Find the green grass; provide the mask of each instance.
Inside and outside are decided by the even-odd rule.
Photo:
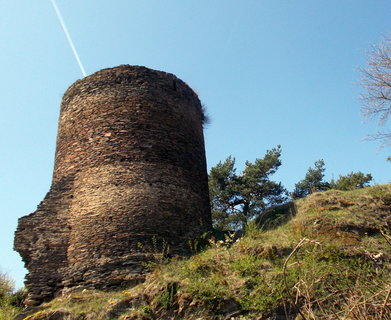
[[[380,186],[345,192],[332,190],[315,194],[295,202],[297,213],[294,217],[284,217],[260,228],[252,225],[248,228],[244,237],[236,241],[229,237],[223,242],[211,239],[209,248],[184,260],[161,261],[147,278],[146,282],[134,288],[123,291],[106,293],[95,291],[75,293],[54,300],[44,305],[40,313],[31,316],[29,320],[45,319],[49,313],[59,310],[69,313],[69,319],[111,319],[224,319],[230,316],[234,319],[268,319],[274,314],[289,314],[298,319],[384,319],[391,319],[391,228],[391,184]]]

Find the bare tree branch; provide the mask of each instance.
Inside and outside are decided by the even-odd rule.
[[[377,119],[380,126],[385,126],[391,115],[391,31],[383,40],[381,44],[373,47],[370,53],[366,68],[361,70],[362,77],[361,84],[365,91],[361,97],[363,104],[361,110],[363,116],[370,119]],[[379,132],[368,137],[368,140],[379,140],[383,146],[386,145],[391,145],[391,132],[385,131],[387,132]]]

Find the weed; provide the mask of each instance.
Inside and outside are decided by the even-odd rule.
[[[165,310],[168,310],[174,301],[174,298],[177,292],[177,283],[173,282],[175,283],[167,283],[164,291],[162,295],[159,300]]]

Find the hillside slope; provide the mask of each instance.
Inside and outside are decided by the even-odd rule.
[[[87,291],[71,293],[55,299],[34,310],[21,314],[18,319],[32,320],[45,319],[145,319],[287,319],[391,319],[391,184],[345,192],[333,190],[314,194],[304,199],[296,201],[290,212],[276,216],[258,228],[254,225],[250,226],[244,237],[237,240],[229,236],[224,240],[209,239],[209,248],[186,259],[165,259],[156,253],[157,264],[150,267],[152,271],[146,282],[136,287],[112,292]],[[197,252],[198,245],[195,240],[190,246]]]

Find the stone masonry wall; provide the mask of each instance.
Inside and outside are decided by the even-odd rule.
[[[196,238],[211,227],[211,222],[202,124],[204,117],[200,101],[192,89],[174,75],[141,67],[129,66],[120,66],[115,68],[105,69],[74,83],[64,95],[61,107],[53,178],[51,190],[34,213],[20,219],[15,238],[15,248],[21,255],[29,272],[26,278],[30,305],[38,304],[65,289],[74,288],[105,288],[142,281],[144,270],[143,263],[150,258],[149,252],[162,250],[162,245],[173,254],[185,255],[188,251],[188,240]]]

